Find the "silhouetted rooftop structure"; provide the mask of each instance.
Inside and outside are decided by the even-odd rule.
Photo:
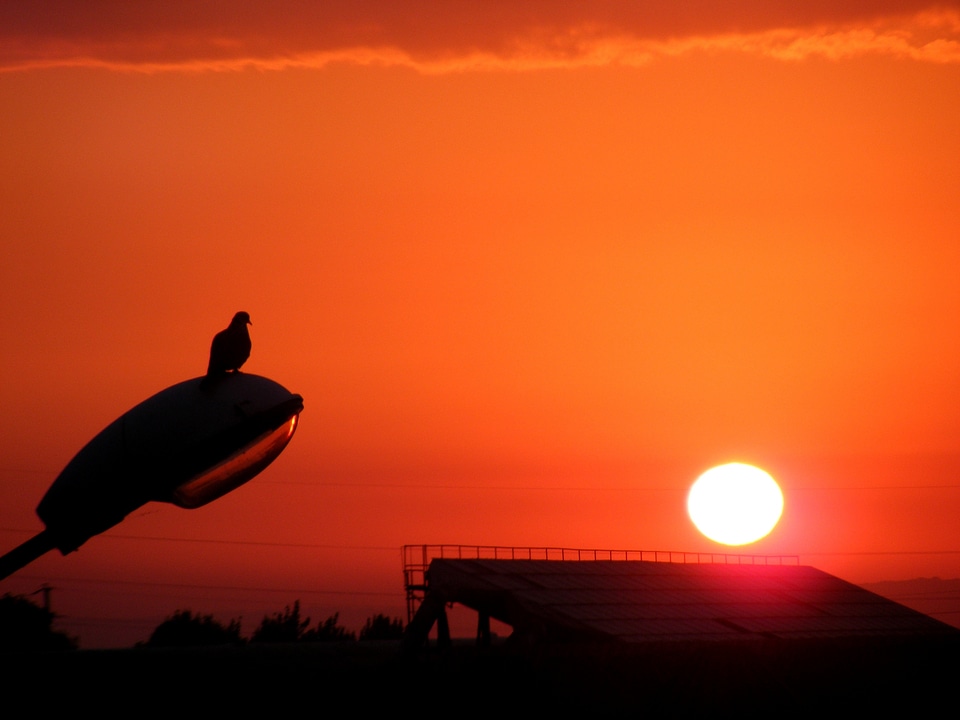
[[[948,625],[812,567],[801,565],[797,556],[782,556],[450,546],[405,546],[404,561],[408,600],[409,643],[422,644],[436,622],[441,643],[449,640],[445,611],[447,603],[460,603],[479,614],[478,641],[488,640],[490,617],[512,626],[516,637],[543,640],[614,641],[625,643],[692,641],[739,641],[753,639],[801,639],[954,635],[958,632]]]

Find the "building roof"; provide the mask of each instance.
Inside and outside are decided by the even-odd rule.
[[[414,632],[431,626],[446,603],[459,603],[512,626],[519,634],[554,639],[616,640],[627,643],[718,640],[919,636],[957,634],[955,628],[810,566],[617,560],[453,559],[440,558],[431,560],[425,575],[424,600],[411,627]]]

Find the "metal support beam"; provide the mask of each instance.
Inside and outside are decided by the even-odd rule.
[[[476,642],[479,647],[489,647],[491,643],[490,621],[490,617],[488,613],[481,611],[478,614],[478,624]]]

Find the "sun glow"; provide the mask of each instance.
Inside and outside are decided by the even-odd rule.
[[[754,542],[768,535],[779,521],[783,510],[783,495],[778,485],[768,473],[751,465],[739,463],[731,463],[712,468],[701,475],[690,489],[687,501],[688,514],[699,531],[711,540],[728,545],[742,545]]]

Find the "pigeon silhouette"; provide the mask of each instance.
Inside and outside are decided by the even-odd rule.
[[[247,312],[238,312],[234,316],[229,326],[224,330],[216,334],[212,342],[207,373],[207,377],[215,376],[237,371],[249,357],[251,350],[251,340],[246,326],[252,323]]]

